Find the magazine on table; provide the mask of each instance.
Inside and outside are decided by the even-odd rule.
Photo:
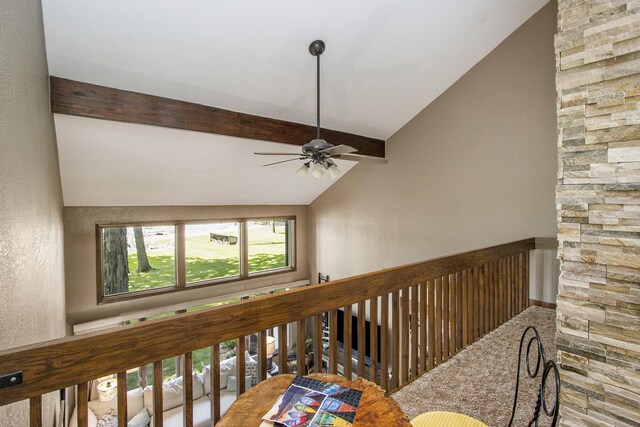
[[[332,426],[343,427],[352,426],[361,397],[363,392],[327,382],[322,382],[314,379],[296,376],[290,385],[263,418],[263,422],[259,427],[328,427]]]

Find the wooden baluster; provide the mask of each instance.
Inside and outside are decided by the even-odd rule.
[[[479,335],[479,299],[479,271],[478,267],[473,267],[473,280],[472,284],[473,290],[473,340],[474,342],[478,339]]]
[[[521,309],[520,308],[521,293],[520,292],[521,288],[521,284],[520,279],[521,278],[519,266],[519,254],[513,256],[513,261],[514,265],[513,269],[514,279],[514,316],[520,313]]]
[[[500,324],[500,264],[499,260],[493,261],[493,329],[496,329]]]
[[[343,339],[343,370],[344,376],[348,379],[352,379],[352,344],[353,346],[352,337],[352,314],[352,305],[344,306]]]
[[[435,316],[435,285],[434,281],[428,281],[427,285],[428,287],[428,351],[428,370],[432,369],[435,365],[435,355],[436,351],[435,338],[436,333]]]
[[[468,270],[464,270],[461,274],[462,282],[461,281],[462,299],[462,348],[466,348],[469,343],[468,314],[469,299],[467,282],[468,278]]]
[[[392,360],[391,383],[390,388],[394,390],[399,386],[400,369],[400,334],[399,295],[399,291],[395,290],[392,294],[392,305],[391,309],[392,333],[391,339],[392,343],[391,347],[392,353]]]
[[[487,285],[488,283],[487,292],[487,327],[489,331],[493,331],[493,310],[495,299],[493,292],[493,287],[495,282],[493,278],[493,262],[490,262],[487,266]]]
[[[371,382],[378,383],[378,351],[379,347],[378,336],[378,300],[376,296],[370,300],[370,312],[369,316],[370,326],[370,366],[369,379]]]
[[[212,415],[213,424],[215,425],[220,419],[220,390],[221,386],[220,373],[220,348],[219,344],[216,344],[211,347],[210,362],[210,377],[211,391],[210,395],[211,401],[211,406],[210,411]]]
[[[283,324],[278,326],[278,370],[279,374],[288,374],[288,362],[287,358],[288,354],[287,331],[287,324]]]
[[[449,294],[450,306],[449,310],[450,340],[450,356],[454,356],[457,352],[456,346],[457,340],[456,320],[457,308],[457,299],[456,278],[455,274],[449,274]]]
[[[530,284],[529,279],[530,257],[530,253],[528,250],[525,254],[524,265],[523,271],[524,277],[525,300],[526,304],[525,307],[529,306],[529,296]]]
[[[260,382],[266,380],[268,368],[267,367],[267,330],[263,331],[259,331],[257,335],[258,366],[258,381]]]
[[[502,315],[502,260],[500,259],[496,261],[496,299],[495,322],[495,329],[501,325]]]
[[[162,361],[156,361],[153,365],[153,411],[154,427],[163,427],[163,385],[162,387],[163,379],[163,365]]]
[[[401,343],[401,376],[399,385],[401,386],[407,383],[409,379],[409,367],[410,363],[409,356],[410,328],[410,315],[409,308],[410,306],[409,301],[410,297],[409,292],[409,288],[403,288],[401,296],[401,321],[399,327],[400,327]]]
[[[418,305],[419,301],[418,290],[418,285],[413,285],[411,288],[411,313],[410,317],[411,321],[411,344],[410,348],[411,360],[411,378],[418,378],[418,363],[419,359],[418,355],[419,325],[419,316]]]
[[[442,345],[443,349],[442,354],[442,360],[444,361],[448,360],[449,356],[449,289],[449,277],[445,275],[442,279],[442,312],[443,334],[443,338]]]
[[[127,371],[117,373],[117,405],[118,423],[118,427],[127,427],[128,420],[127,413],[128,415],[127,402]]]
[[[463,332],[462,334],[463,326],[462,320],[463,314],[463,304],[462,281],[462,272],[456,272],[455,275],[456,305],[455,322],[456,328],[455,326],[456,341],[455,345],[456,349],[456,353],[463,348]]]
[[[511,319],[512,315],[512,300],[513,294],[512,296],[513,291],[512,262],[512,258],[509,256],[506,261],[507,271],[507,303],[506,312],[507,316],[506,320]]]
[[[516,303],[517,315],[523,310],[523,304],[522,306],[523,298],[522,299],[523,292],[522,269],[522,258],[521,254],[516,254],[516,260],[517,264],[516,267],[516,278],[517,286],[516,284],[517,294],[517,299]]]
[[[482,337],[485,333],[484,324],[485,302],[485,273],[484,266],[478,267],[478,287],[479,285],[478,294],[479,299],[478,306],[478,337]]]
[[[500,326],[504,323],[506,319],[506,283],[507,279],[506,270],[507,272],[506,266],[507,264],[505,259],[501,259],[500,262],[501,269],[500,274]]]
[[[314,316],[313,325],[313,347],[314,369],[314,373],[322,373],[323,353],[323,343],[322,336],[323,332],[322,321],[322,314],[318,314]]]
[[[381,297],[380,341],[380,347],[381,351],[380,358],[381,371],[380,376],[380,385],[383,390],[389,391],[389,370],[388,357],[389,341],[388,337],[389,323],[389,298],[388,293],[385,292]]]
[[[504,271],[504,313],[503,322],[508,321],[510,317],[509,314],[509,308],[510,286],[510,268],[509,257],[505,257],[503,265]]]
[[[338,346],[337,342],[338,322],[338,315],[337,310],[331,310],[329,316],[329,327],[330,331],[329,336],[329,373],[334,374],[338,373],[337,365],[338,367]]]
[[[357,342],[358,355],[358,376],[362,378],[366,378],[366,366],[365,362],[366,358],[366,349],[365,351],[366,343],[366,301],[358,302],[357,335],[358,344]]]
[[[511,319],[513,316],[513,292],[514,288],[513,265],[513,257],[509,255],[508,260],[508,300],[507,298],[508,304],[508,319]]]
[[[420,373],[423,373],[427,371],[427,346],[428,348],[427,339],[428,324],[427,311],[427,283],[424,282],[419,285],[420,320],[419,318],[420,326],[420,353],[419,355],[420,361],[419,365]]]
[[[442,361],[442,343],[443,335],[442,312],[442,303],[443,299],[442,290],[442,278],[438,278],[434,280],[435,290],[435,358],[435,362],[438,366]]]
[[[182,368],[183,376],[183,427],[193,427],[193,376],[192,353],[188,352],[181,357],[183,364]]]
[[[489,265],[484,263],[483,268],[484,285],[483,292],[484,304],[483,321],[483,334],[490,332],[489,323],[489,285],[490,281],[489,272]]]
[[[237,384],[236,391],[237,398],[245,392],[245,374],[246,370],[245,359],[246,344],[245,337],[241,336],[240,338],[236,340],[236,380]]]
[[[515,301],[516,295],[515,291],[516,287],[515,262],[515,256],[511,256],[510,258],[511,266],[510,272],[511,276],[511,297],[510,301],[511,309],[511,317],[514,317],[516,313],[515,306]]]
[[[36,396],[29,399],[30,405],[29,419],[30,427],[42,427],[42,396]]]
[[[307,374],[305,361],[306,357],[306,323],[305,319],[297,320],[297,326],[296,330],[297,338],[296,351],[297,371],[298,375],[305,375]]]
[[[88,427],[88,385],[86,381],[77,385],[77,423],[78,427]]]

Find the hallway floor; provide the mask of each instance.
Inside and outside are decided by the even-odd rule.
[[[533,306],[529,308],[462,351],[448,361],[428,372],[414,382],[392,395],[407,416],[411,419],[421,413],[431,411],[449,411],[463,413],[483,421],[490,426],[504,426],[508,424],[511,413],[516,376],[518,347],[522,333],[527,326],[532,325],[538,328],[548,359],[556,359],[555,338],[555,310]],[[533,412],[540,376],[535,383],[522,371],[525,378],[521,380],[519,404],[514,426],[527,425]]]

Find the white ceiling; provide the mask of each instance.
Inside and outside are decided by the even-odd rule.
[[[54,76],[194,102],[259,115],[309,124],[315,124],[315,60],[307,51],[310,42],[321,37],[328,47],[322,58],[322,124],[329,128],[384,139],[388,138],[437,97],[549,0],[334,0],[316,1],[282,0],[185,1],[155,0],[42,0],[49,71]],[[96,133],[120,126],[87,120],[82,126],[56,118],[66,204],[88,205],[97,198],[84,183],[72,183],[68,180],[104,181],[108,175],[97,176],[97,170],[68,161],[81,157],[78,127],[83,128],[86,135],[112,143]],[[212,154],[206,144],[196,148],[196,140],[210,141],[211,146],[225,146],[227,138],[133,125],[140,140],[179,138],[178,151],[191,151],[189,157],[198,159]],[[225,177],[229,181],[245,181],[239,174],[248,172],[250,177],[290,180],[293,167],[279,166],[282,178],[262,174],[266,169],[247,170],[254,159],[225,156],[226,163],[248,164]],[[128,148],[145,145],[147,155],[170,174],[172,157],[162,158],[158,148],[130,138]],[[295,203],[310,202],[309,180],[292,184],[303,198],[268,193],[269,199],[286,198]],[[246,197],[220,198],[219,204],[263,204],[261,195],[248,193]],[[126,195],[105,193],[100,196],[101,204],[129,204]],[[197,178],[186,164],[174,179],[186,187]],[[129,182],[137,161],[123,153],[120,160],[126,163],[124,180]],[[288,151],[293,147],[246,140],[247,146]],[[137,204],[159,204],[144,191],[139,194]],[[176,204],[185,195],[169,193],[169,204]],[[210,198],[191,196],[191,203],[212,203]],[[270,188],[279,188],[289,183],[277,181]]]
[[[303,162],[296,162],[263,168],[264,163],[281,160],[281,157],[262,157],[251,154],[257,150],[282,151],[282,144],[141,125],[55,114],[55,121],[65,206],[131,206],[154,205],[255,205],[309,204],[334,182],[327,174],[321,181],[310,176],[303,178],[294,172]],[[343,174],[354,166],[355,162],[335,160]],[[376,165],[363,165],[359,167],[380,167]]]

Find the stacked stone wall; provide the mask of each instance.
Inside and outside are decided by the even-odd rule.
[[[559,0],[558,5],[558,32],[555,43],[557,68],[556,81],[558,93],[559,167],[557,193],[559,254],[561,270],[557,303],[557,341],[562,381],[562,426],[640,426],[640,0]]]

